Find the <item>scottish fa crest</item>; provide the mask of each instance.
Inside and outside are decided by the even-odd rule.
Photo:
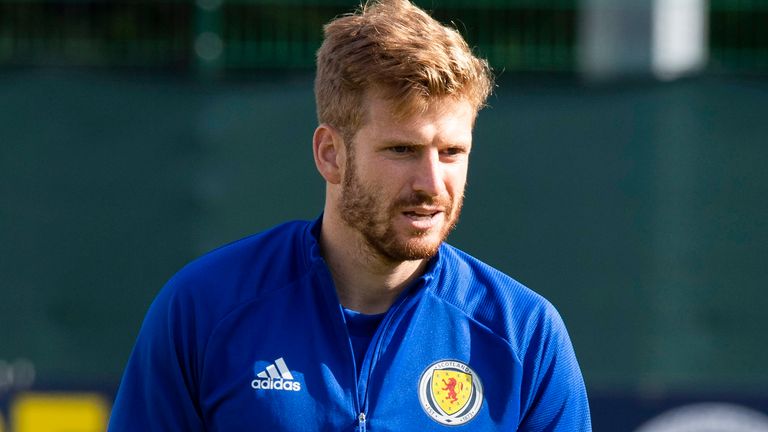
[[[476,373],[465,363],[453,360],[441,360],[431,365],[423,372],[419,381],[418,391],[420,403],[426,414],[439,423],[454,426],[465,424],[475,417],[482,405],[483,399],[483,391],[481,383]]]

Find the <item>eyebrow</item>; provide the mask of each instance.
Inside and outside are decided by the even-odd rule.
[[[426,146],[428,145],[422,142],[396,139],[392,139],[394,140],[386,140],[382,143],[386,146]]]
[[[423,142],[417,141],[412,141],[397,139],[392,139],[383,141],[383,146],[389,146],[387,147],[398,146],[416,146],[425,147],[430,145]],[[472,143],[452,141],[454,142],[448,142],[446,146],[449,147],[456,147],[469,148]]]

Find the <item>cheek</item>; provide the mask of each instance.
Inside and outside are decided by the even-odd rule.
[[[446,187],[451,195],[462,195],[466,184],[467,174],[466,166],[465,168],[458,168],[455,170],[450,170],[446,172],[446,176],[445,181]]]

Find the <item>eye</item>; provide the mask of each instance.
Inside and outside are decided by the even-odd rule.
[[[399,146],[395,146],[389,147],[389,151],[393,152],[394,153],[403,154],[408,153],[413,151],[412,147],[404,145],[397,145]]]
[[[441,153],[446,156],[455,156],[466,153],[466,150],[462,147],[448,147],[450,148],[442,149]]]

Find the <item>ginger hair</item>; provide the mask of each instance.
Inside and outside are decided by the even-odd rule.
[[[430,104],[446,97],[467,100],[478,111],[482,108],[493,87],[493,78],[487,61],[476,57],[457,30],[443,25],[407,0],[369,0],[354,13],[340,16],[324,26],[324,40],[317,53],[317,70],[315,89],[318,121],[336,127],[345,137],[352,137],[362,125],[365,117],[363,101],[367,92],[374,92],[393,103],[396,115],[403,116],[423,112]]]

